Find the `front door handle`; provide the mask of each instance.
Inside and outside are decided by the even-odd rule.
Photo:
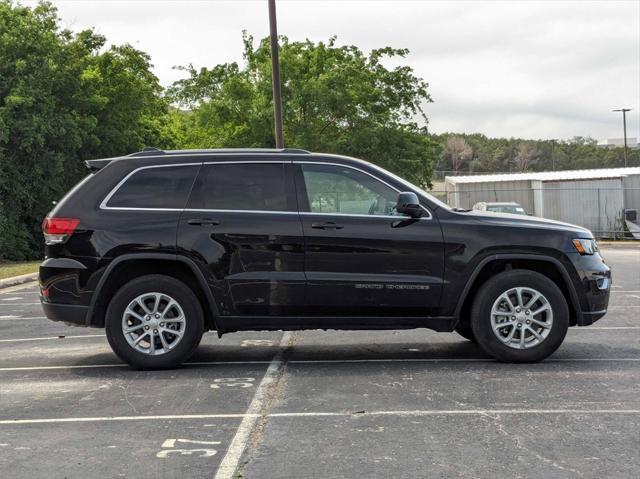
[[[190,219],[186,222],[190,225],[212,226],[216,226],[220,224],[220,221],[209,218],[193,218],[195,219]]]
[[[335,223],[333,222],[325,222],[321,223],[312,223],[311,226],[313,229],[334,230],[338,230],[343,228],[343,226]]]

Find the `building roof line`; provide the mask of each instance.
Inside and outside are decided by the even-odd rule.
[[[631,175],[640,175],[640,167],[627,167],[625,168],[591,169],[577,170],[553,171],[521,173],[498,173],[482,175],[456,176],[446,176],[445,181],[451,184],[480,183],[489,182],[516,181],[558,181],[611,179],[625,177]]]

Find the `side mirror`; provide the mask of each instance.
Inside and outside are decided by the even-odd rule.
[[[414,218],[420,217],[422,214],[422,210],[420,206],[419,200],[417,196],[414,192],[402,192],[398,194],[398,199],[396,207],[396,211],[401,214],[404,214]]]

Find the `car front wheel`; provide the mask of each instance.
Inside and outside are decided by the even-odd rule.
[[[473,304],[471,314],[471,327],[478,344],[489,354],[500,361],[509,362],[533,362],[545,359],[559,347],[567,333],[569,322],[569,313],[567,304],[561,290],[551,279],[537,272],[526,270],[509,270],[492,277],[479,289]]]
[[[197,297],[185,284],[171,277],[162,275],[147,275],[135,279],[120,288],[109,303],[106,316],[106,332],[109,343],[118,357],[133,367],[139,369],[160,369],[176,367],[188,359],[200,342],[204,328],[203,312]]]

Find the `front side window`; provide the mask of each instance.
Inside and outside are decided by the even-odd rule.
[[[151,167],[140,169],[131,175],[114,193],[107,201],[106,206],[113,208],[140,208],[163,209],[182,209],[186,204],[190,190],[193,184],[199,165]]]
[[[303,164],[302,168],[309,206],[309,210],[314,213],[352,214],[361,215],[396,215],[395,209],[398,194],[395,190],[369,175],[350,168],[333,165],[309,164]]]
[[[233,210],[278,211],[288,211],[285,184],[284,164],[280,163],[231,163],[227,164],[212,164],[204,165],[195,183],[188,207],[192,209]]]

